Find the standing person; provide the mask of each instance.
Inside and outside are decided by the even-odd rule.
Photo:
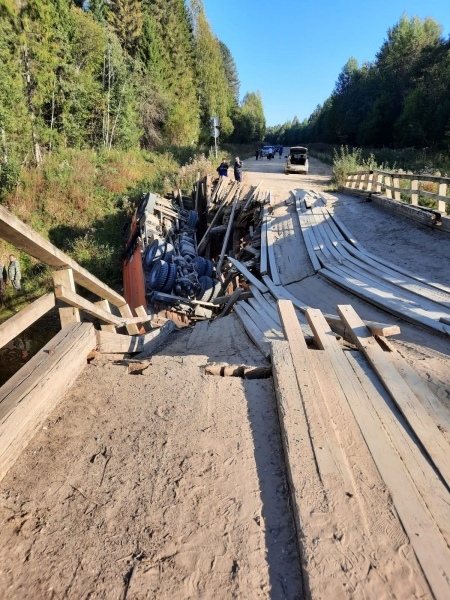
[[[0,260],[0,305],[4,305],[5,300],[6,288],[6,272],[4,260],[4,257],[1,257]]]
[[[236,157],[234,165],[234,175],[235,179],[238,183],[242,181],[242,162],[239,157]]]
[[[9,257],[10,261],[8,267],[8,277],[12,285],[16,292],[20,291],[21,287],[21,273],[19,260],[15,256],[11,254]]]
[[[227,159],[223,159],[221,163],[217,169],[219,176],[228,176],[228,173],[229,165],[226,160]]]
[[[255,153],[255,157],[257,161],[259,158],[259,154],[260,152],[258,148],[257,148]]]

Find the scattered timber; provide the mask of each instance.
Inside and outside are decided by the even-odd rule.
[[[379,377],[384,386],[420,441],[425,451],[433,462],[437,470],[450,489],[450,463],[448,459],[450,447],[445,440],[436,424],[430,417],[423,406],[414,393],[400,375],[390,359],[388,354],[383,351],[352,307],[348,306],[338,306],[338,311],[341,317],[353,334],[354,342],[363,353]]]
[[[225,377],[229,376],[232,377],[238,377],[246,379],[264,379],[272,376],[272,371],[271,367],[263,366],[233,365],[226,363],[208,363],[204,368],[205,373],[211,375]]]

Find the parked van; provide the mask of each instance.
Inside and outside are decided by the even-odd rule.
[[[299,146],[295,147],[291,147],[289,153],[285,169],[286,174],[291,173],[302,173],[307,174],[309,167],[308,154],[308,150],[306,147]]]

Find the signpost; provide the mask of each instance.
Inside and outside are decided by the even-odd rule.
[[[214,139],[215,156],[217,159],[218,151],[218,145],[217,140],[219,136],[220,132],[220,122],[219,117],[215,116],[210,118],[211,134],[211,135]]]

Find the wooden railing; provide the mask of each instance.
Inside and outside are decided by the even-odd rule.
[[[53,269],[54,293],[49,293],[31,303],[15,315],[0,325],[0,348],[16,337],[55,306],[57,300],[68,306],[59,307],[61,327],[81,321],[80,310],[98,319],[103,330],[116,332],[116,328],[125,327],[129,334],[139,334],[141,330],[138,325],[148,322],[151,318],[143,306],[135,309],[136,316],[133,316],[131,309],[123,297],[69,257],[0,205],[0,237]],[[76,285],[87,290],[98,297],[98,301],[91,301],[78,294]],[[114,312],[111,306],[115,307]]]
[[[450,178],[446,177],[408,173],[402,171],[390,172],[379,170],[361,171],[348,174],[344,189],[383,195],[390,199],[407,202],[414,206],[420,206],[421,198],[434,201],[433,209],[445,215],[450,204],[450,198],[447,194],[450,190]]]

